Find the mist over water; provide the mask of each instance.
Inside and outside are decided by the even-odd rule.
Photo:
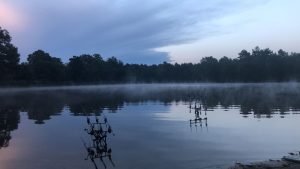
[[[214,168],[225,168],[237,161],[249,161],[264,160],[270,158],[280,158],[288,152],[300,150],[300,133],[298,132],[300,116],[300,84],[296,83],[228,84],[194,83],[196,84],[137,84],[51,87],[15,88],[1,88],[0,93],[0,162],[3,169],[26,168],[96,168],[90,158],[83,160],[89,155],[80,138],[89,146],[93,144],[89,136],[83,129],[88,128],[86,116],[95,122],[95,115],[102,121],[106,118],[114,133],[107,136],[107,140],[99,142],[112,150],[112,157],[115,167],[111,163],[107,156],[102,158],[107,168]],[[104,168],[103,162],[98,158],[94,158],[98,168]]]

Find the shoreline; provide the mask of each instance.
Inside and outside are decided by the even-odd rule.
[[[285,156],[280,159],[275,160],[271,159],[264,161],[259,162],[241,163],[237,163],[233,166],[232,166],[227,169],[300,169],[300,152],[296,152],[298,153],[288,153],[291,155]]]

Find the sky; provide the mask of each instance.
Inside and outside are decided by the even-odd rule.
[[[8,30],[13,38],[13,42],[18,48],[21,55],[21,61],[25,61],[28,55],[36,50],[41,49],[51,54],[51,56],[58,57],[67,62],[70,57],[82,54],[91,54],[98,53],[105,58],[114,56],[126,63],[132,63],[155,64],[164,62],[179,63],[191,62],[196,63],[206,56],[212,56],[219,58],[224,56],[235,58],[242,49],[250,51],[256,46],[263,48],[269,48],[275,51],[282,49],[289,52],[300,52],[300,10],[300,0],[185,0],[55,0],[48,1],[38,0],[0,0],[0,26]]]

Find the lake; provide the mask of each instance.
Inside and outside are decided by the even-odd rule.
[[[134,169],[164,169],[168,168],[177,169],[227,168],[236,162],[246,162],[280,158],[290,152],[300,150],[300,84],[296,83],[237,84],[215,84],[206,83],[202,84],[143,84],[55,87],[25,88],[8,88],[0,90],[0,169],[92,169],[97,168]]]

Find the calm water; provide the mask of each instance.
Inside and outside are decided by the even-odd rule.
[[[54,88],[6,89],[0,89],[0,169],[7,169],[85,169],[104,168],[129,169],[164,169],[168,168],[177,169],[225,168],[236,162],[263,160],[271,158],[279,158],[289,152],[300,150],[300,85],[296,83],[288,84],[191,84],[130,85],[97,86]],[[102,127],[101,138],[91,135],[91,126],[87,122],[87,116],[93,124],[97,117]],[[110,126],[113,132],[105,132]],[[94,150],[93,156],[89,150]],[[98,146],[99,153],[95,153]],[[108,122],[104,123],[105,117]]]

